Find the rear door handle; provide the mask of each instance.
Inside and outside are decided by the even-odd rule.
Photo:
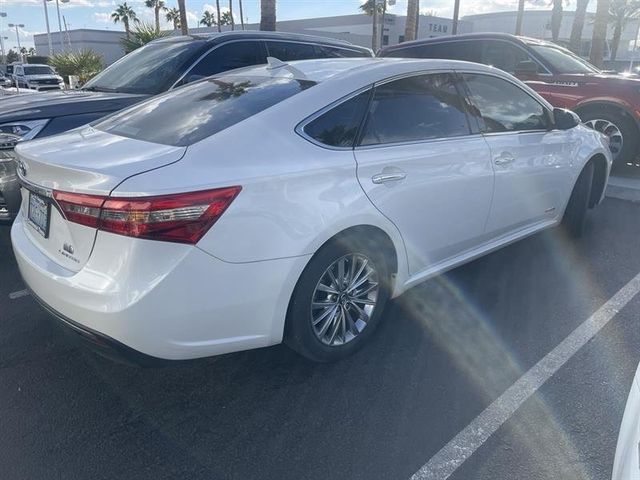
[[[512,163],[515,161],[515,157],[512,154],[505,152],[498,156],[494,159],[494,163],[497,165],[507,165]]]
[[[402,180],[406,178],[406,172],[391,172],[389,173],[380,173],[372,176],[372,182],[375,184],[382,184],[387,182],[396,181]]]

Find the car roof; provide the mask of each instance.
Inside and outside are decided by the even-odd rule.
[[[474,33],[443,37],[437,37],[406,42],[381,49],[381,53],[395,51],[422,45],[442,43],[453,42],[463,40],[500,39],[514,41],[519,43],[530,44],[548,45],[559,46],[552,43],[537,39],[523,36],[517,36],[505,33],[495,32],[488,32],[484,33]]]
[[[154,41],[154,43],[193,41],[205,41],[212,44],[217,44],[229,41],[242,39],[263,40],[283,40],[304,42],[332,46],[348,48],[364,52],[371,52],[368,48],[353,44],[347,41],[324,37],[302,34],[283,32],[269,32],[253,30],[247,30],[243,31],[236,31],[205,33],[196,33],[185,36],[172,36],[159,39]]]
[[[221,75],[270,76],[277,77],[284,76],[301,80],[308,80],[319,83],[332,79],[347,76],[358,76],[371,83],[390,77],[408,73],[435,70],[452,70],[459,69],[492,72],[507,76],[504,72],[493,67],[464,61],[437,59],[368,58],[341,58],[301,60],[271,65],[261,65],[248,67],[227,72]]]

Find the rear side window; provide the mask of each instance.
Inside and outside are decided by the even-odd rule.
[[[461,41],[452,41],[443,43],[429,44],[411,47],[397,49],[382,55],[385,56],[407,58],[446,59],[453,60],[462,60],[466,61],[479,62],[479,51],[477,47],[473,42]]]
[[[367,90],[327,111],[309,123],[304,128],[304,132],[310,137],[323,144],[334,147],[344,147],[349,148],[354,146],[357,134],[368,104],[371,91]]]
[[[339,58],[366,57],[372,56],[368,53],[360,51],[343,48],[326,46],[324,45],[315,45],[316,53],[316,58]]]
[[[477,114],[483,132],[499,132],[537,130],[546,130],[550,124],[549,116],[545,107],[525,91],[512,83],[497,77],[478,74],[465,74],[463,76],[473,103],[478,110]]]
[[[206,77],[234,69],[266,63],[266,56],[264,52],[262,43],[254,41],[240,41],[221,45],[213,50],[197,63],[187,75],[187,78],[202,77]]]
[[[470,133],[464,98],[458,93],[455,77],[449,74],[428,74],[401,79],[376,87],[362,135],[361,146],[416,141],[465,135]]]
[[[96,129],[118,135],[155,143],[177,146],[188,146],[242,121],[314,85],[312,81],[281,78],[242,76],[221,76],[201,81],[153,98],[110,116],[94,125]]]
[[[269,56],[274,57],[282,61],[289,61],[309,59],[316,58],[314,46],[310,44],[287,42],[282,42],[268,41],[266,43]]]

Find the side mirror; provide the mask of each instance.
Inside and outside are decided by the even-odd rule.
[[[538,72],[538,65],[534,61],[530,60],[526,60],[518,63],[515,68],[514,72],[515,76],[536,76]]]
[[[562,130],[568,130],[577,126],[581,123],[580,117],[574,112],[566,109],[560,108],[554,108],[553,113],[554,120],[554,124],[555,128]]]

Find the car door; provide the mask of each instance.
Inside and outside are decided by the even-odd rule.
[[[545,105],[519,85],[500,76],[476,73],[463,73],[462,77],[468,90],[481,131],[490,148],[495,172],[495,189],[490,216],[487,225],[487,232],[493,236],[499,236],[543,222],[554,220],[562,211],[572,176],[572,166],[579,140],[574,132],[553,129],[551,114]]]
[[[372,203],[397,226],[404,240],[408,255],[410,274],[416,274],[477,246],[481,241],[489,212],[494,180],[489,149],[481,135],[474,134],[468,118],[465,98],[460,94],[455,76],[449,73],[428,73],[401,78],[376,84],[358,144],[354,151],[359,181]]]

